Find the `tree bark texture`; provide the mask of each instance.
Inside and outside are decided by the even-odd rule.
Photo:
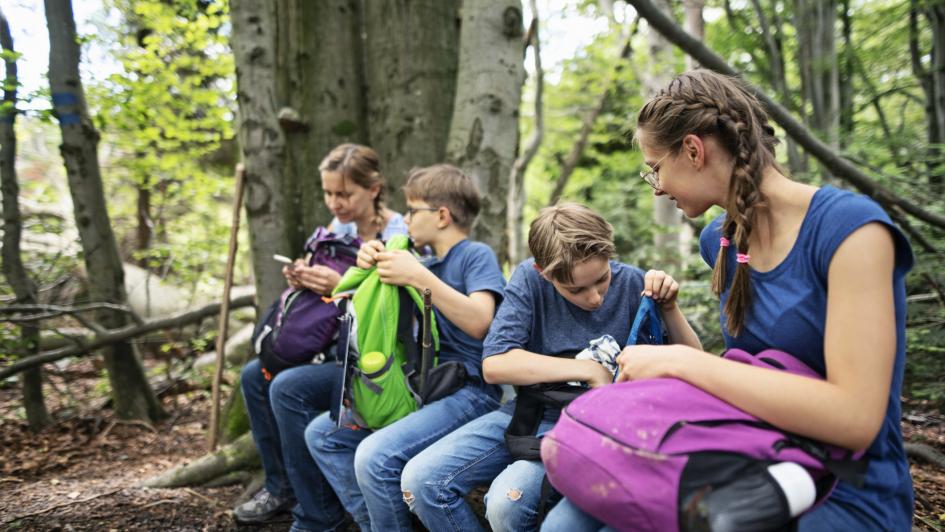
[[[847,181],[861,192],[873,198],[890,212],[899,209],[935,227],[945,228],[945,216],[930,211],[897,195],[861,170],[848,160],[838,154],[814,135],[791,115],[790,112],[758,88],[746,82],[748,88],[762,103],[773,120],[782,126],[788,135],[794,138],[797,142],[835,175]],[[739,73],[714,52],[680,28],[671,19],[661,12],[648,0],[627,0],[643,18],[686,53],[692,55],[705,67],[729,76],[738,76]]]
[[[16,59],[7,56],[5,63],[3,106],[0,110],[0,191],[2,195],[3,229],[2,258],[4,275],[14,292],[17,304],[30,304],[36,301],[36,287],[23,264],[21,254],[22,217],[20,213],[18,180],[15,169],[16,147],[15,127],[18,77]],[[30,429],[35,432],[52,422],[45,405],[42,390],[42,376],[40,368],[34,368],[24,373],[22,380],[23,403]],[[28,323],[21,325],[21,338],[28,356],[39,351],[39,330],[35,325]],[[0,48],[9,53],[15,53],[11,32],[5,15],[0,10]]]
[[[500,263],[507,262],[506,214],[508,191],[508,181],[518,143],[518,112],[524,75],[522,44],[523,29],[521,3],[517,0],[490,1],[486,0],[466,0],[463,6],[459,69],[456,85],[456,96],[447,150],[447,159],[458,166],[477,183],[483,195],[482,207],[475,233],[476,238],[496,250]]]
[[[798,59],[802,88],[811,106],[810,120],[809,124],[831,148],[839,149],[840,115],[840,99],[839,66],[835,46],[837,0],[795,0],[794,13],[798,44]],[[832,177],[828,169],[824,169],[823,176],[826,181],[831,181]]]
[[[98,135],[89,116],[78,68],[80,52],[70,0],[44,0],[50,41],[49,77],[55,114],[59,120],[62,139],[60,150],[65,164],[76,221],[83,248],[85,265],[88,273],[90,298],[94,300],[122,304],[126,298],[123,285],[123,270],[115,238],[111,228],[97,156]],[[104,349],[105,364],[108,370],[116,416],[122,419],[156,420],[163,414],[160,404],[150,387],[133,345],[126,342],[118,342]],[[97,314],[97,321],[106,328],[120,328],[126,324],[126,314],[102,309]]]
[[[945,151],[942,146],[945,141],[945,6],[938,2],[922,2],[911,0],[909,17],[910,51],[913,72],[922,86],[925,97],[925,108],[927,124],[927,139],[928,143],[927,160],[928,179],[933,191],[941,192],[945,186],[945,178],[941,169]],[[923,13],[929,22],[932,30],[932,45],[930,55],[931,61],[928,69],[922,65],[922,58],[924,52],[920,49],[919,20]]]
[[[531,44],[535,71],[534,118],[533,132],[513,164],[509,180],[506,227],[508,242],[508,260],[512,266],[516,265],[527,256],[524,222],[524,205],[526,197],[525,186],[525,171],[540,147],[544,136],[543,104],[544,74],[541,62],[540,25],[536,0],[530,0],[530,6],[533,18],[530,27],[523,44],[526,49]]]
[[[671,199],[665,195],[653,197],[653,221],[655,226],[654,241],[656,257],[656,264],[672,265],[672,271],[679,271],[683,255],[680,250],[682,219],[682,214]],[[668,85],[675,75],[673,52],[672,44],[661,34],[652,27],[648,32],[649,52],[646,74],[643,80],[643,85],[648,95],[654,94]],[[654,4],[665,16],[672,17],[671,6],[667,0],[655,0]],[[696,38],[701,39],[697,34]]]
[[[279,110],[277,40],[277,11],[274,2],[257,2],[253,0],[233,0],[231,4],[231,19],[233,24],[232,45],[236,67],[239,110],[239,133],[245,168],[246,190],[245,207],[249,226],[257,299],[263,305],[267,305],[277,297],[286,286],[281,271],[281,264],[272,259],[273,254],[294,256],[302,242],[290,242],[284,171],[286,163],[286,138],[277,118]]]
[[[365,68],[367,119],[370,143],[378,151],[387,181],[388,204],[400,212],[406,205],[400,189],[410,168],[443,162],[450,128],[449,117],[453,116],[454,94],[463,81],[457,79],[459,36],[457,29],[460,2],[456,0],[366,0],[364,4]],[[463,10],[477,11],[477,1],[466,1]],[[517,64],[521,64],[521,44],[517,37],[515,47],[518,58]],[[461,33],[467,34],[464,20]],[[502,2],[493,6],[501,11]],[[483,27],[477,27],[477,31],[490,31]],[[492,46],[497,52],[503,47]]]
[[[318,165],[333,147],[346,142],[368,143],[364,100],[363,43],[361,32],[363,14],[361,0],[331,0],[315,2],[308,0],[278,0],[277,5],[276,24],[275,77],[277,81],[276,100],[285,141],[284,184],[286,226],[292,253],[298,253],[305,239],[317,225],[326,225],[332,216],[324,204]],[[290,109],[298,113],[298,120],[291,120],[283,109]]]

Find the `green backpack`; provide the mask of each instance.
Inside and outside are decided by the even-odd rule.
[[[422,407],[426,377],[436,364],[439,350],[439,337],[427,290],[426,305],[416,289],[381,283],[376,268],[366,269],[351,267],[346,272],[333,292],[333,296],[341,299],[339,305],[344,312],[338,339],[338,359],[344,362],[344,382],[341,388],[341,405],[350,407],[358,425],[371,429],[379,429],[400,419]],[[391,250],[405,250],[409,248],[409,240],[404,234],[391,238],[386,247]],[[425,310],[419,332],[415,335],[415,324],[419,308]],[[339,412],[336,419],[340,425],[342,417]]]

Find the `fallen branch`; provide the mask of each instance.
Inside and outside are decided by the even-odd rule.
[[[906,453],[908,457],[921,460],[937,466],[942,469],[945,469],[945,456],[934,448],[926,444],[907,442],[904,445]]]
[[[940,229],[945,229],[945,216],[931,212],[899,196],[869,176],[820,140],[792,116],[790,112],[772,99],[762,91],[745,81],[749,89],[764,105],[771,117],[796,141],[834,175],[849,182],[861,192],[871,197],[890,211],[895,205],[912,216]],[[648,0],[627,0],[642,17],[655,29],[703,66],[719,73],[735,77],[741,77],[738,72],[713,51],[691,36],[660,11]]]
[[[59,508],[71,505],[83,503],[93,500],[100,497],[111,495],[123,490],[126,488],[121,487],[85,498],[83,499],[71,500],[58,504],[36,511],[18,515],[7,521],[0,524],[6,525],[28,517],[31,517],[43,514]]]
[[[201,308],[181,313],[171,317],[148,321],[141,325],[132,325],[118,329],[110,330],[103,334],[97,335],[93,341],[81,345],[53,350],[19,360],[0,370],[0,381],[27,369],[68,357],[87,354],[104,346],[134,338],[156,330],[178,327],[199,321],[219,313],[221,304],[217,302],[205,306]],[[230,305],[231,309],[249,306],[254,303],[254,295],[248,294],[231,300]]]

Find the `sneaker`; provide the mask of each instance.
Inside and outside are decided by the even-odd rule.
[[[260,523],[268,521],[279,514],[288,510],[295,504],[295,499],[288,497],[279,497],[272,494],[266,489],[262,488],[248,501],[239,506],[234,509],[234,517],[238,523]]]

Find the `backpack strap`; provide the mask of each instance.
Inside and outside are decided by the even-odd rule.
[[[540,438],[537,434],[546,409],[551,408],[562,409],[589,388],[559,383],[515,387],[517,393],[515,409],[510,422],[504,434],[504,438],[510,454],[516,459],[533,460],[540,460]]]

